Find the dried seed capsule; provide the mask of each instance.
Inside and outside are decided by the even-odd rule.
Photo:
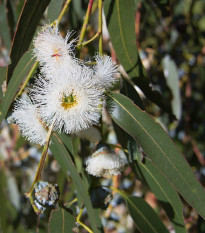
[[[52,185],[47,182],[41,181],[40,181],[34,185],[34,204],[41,214],[42,213],[46,210],[46,207],[54,207],[56,204],[59,198],[59,189],[57,185],[57,184]]]

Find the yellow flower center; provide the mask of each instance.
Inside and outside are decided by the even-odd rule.
[[[66,109],[66,110],[71,108],[77,103],[76,96],[72,94],[68,96],[67,97],[64,93],[64,97],[63,95],[62,100],[61,106],[65,109]]]

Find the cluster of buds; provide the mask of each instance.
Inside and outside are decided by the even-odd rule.
[[[112,175],[119,175],[122,170],[127,163],[127,159],[125,153],[121,150],[117,153],[106,146],[102,146],[97,150],[87,159],[86,164],[86,169],[88,173],[94,176],[101,177],[106,177]]]

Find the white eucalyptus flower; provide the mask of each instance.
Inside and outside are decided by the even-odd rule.
[[[46,139],[47,131],[39,117],[38,114],[36,106],[32,103],[29,97],[25,94],[23,94],[21,98],[16,101],[14,107],[14,111],[12,114],[8,119],[9,123],[13,123],[17,124],[23,136],[25,136],[28,140],[37,144],[44,145],[46,141]]]
[[[115,62],[112,61],[112,58],[106,55],[100,56],[102,55],[96,55],[95,58],[97,64],[94,67],[95,76],[98,82],[98,85],[106,89],[111,87],[117,80],[116,77],[118,74],[118,67]]]
[[[59,66],[63,63],[65,59],[70,61],[72,63],[74,60],[73,50],[74,46],[72,41],[68,43],[68,41],[72,33],[73,32],[68,32],[65,38],[65,39],[61,36],[57,26],[52,27],[48,25],[47,25],[39,32],[34,40],[34,55],[40,63],[43,69],[41,71],[45,73],[48,72],[57,66]]]
[[[103,147],[98,150],[90,157],[87,159],[86,164],[86,169],[88,173],[94,176],[100,177],[104,177],[112,175],[119,175],[122,170],[127,163],[127,160],[125,155],[124,152],[120,151],[117,155],[115,152],[108,151],[106,147]]]
[[[40,76],[32,90],[32,96],[38,107],[40,113],[40,117],[50,126],[55,119],[54,129],[60,132],[63,131],[67,133],[73,133],[83,129],[87,128],[91,125],[98,123],[101,112],[101,107],[103,99],[103,93],[102,89],[96,88],[95,83],[96,81],[93,77],[93,71],[83,66],[77,65],[71,66],[66,66],[61,69],[56,69],[53,74],[53,81],[46,80]]]

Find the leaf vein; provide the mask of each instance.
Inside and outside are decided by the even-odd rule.
[[[163,189],[162,189],[160,184],[157,180],[152,174],[149,170],[145,165],[141,163],[141,164],[144,168],[150,175],[156,183],[157,184],[159,188],[165,196],[167,200],[171,203],[172,203],[172,206],[174,206],[174,202],[172,202],[172,201],[169,197],[166,192],[165,193]],[[175,212],[179,219],[182,217],[179,215],[177,211]]]
[[[118,191],[130,204],[142,217],[145,221],[154,231],[154,232],[158,233],[157,232],[154,227],[146,217],[139,209],[140,208],[137,208],[135,204],[127,197],[127,195],[120,191],[121,192]]]
[[[119,25],[119,27],[121,39],[123,46],[124,49],[127,57],[132,68],[133,66],[134,68],[134,64],[133,64],[131,59],[130,58],[129,54],[127,50],[127,48],[125,44],[124,36],[122,30],[121,22],[120,13],[119,4],[119,0],[115,1],[117,2],[117,13]],[[138,74],[135,69],[134,70],[136,74],[137,76]]]
[[[169,159],[166,155],[166,154],[163,150],[154,139],[140,123],[133,115],[129,113],[126,108],[125,109],[123,105],[121,105],[121,103],[119,101],[109,94],[107,93],[108,95],[120,105],[125,112],[127,112],[127,114],[131,116],[131,118],[133,118],[137,123],[150,138],[156,146],[160,151],[166,158],[167,160],[180,176],[184,182],[184,184],[185,182],[190,190],[189,184],[187,182],[178,170],[174,165]]]

